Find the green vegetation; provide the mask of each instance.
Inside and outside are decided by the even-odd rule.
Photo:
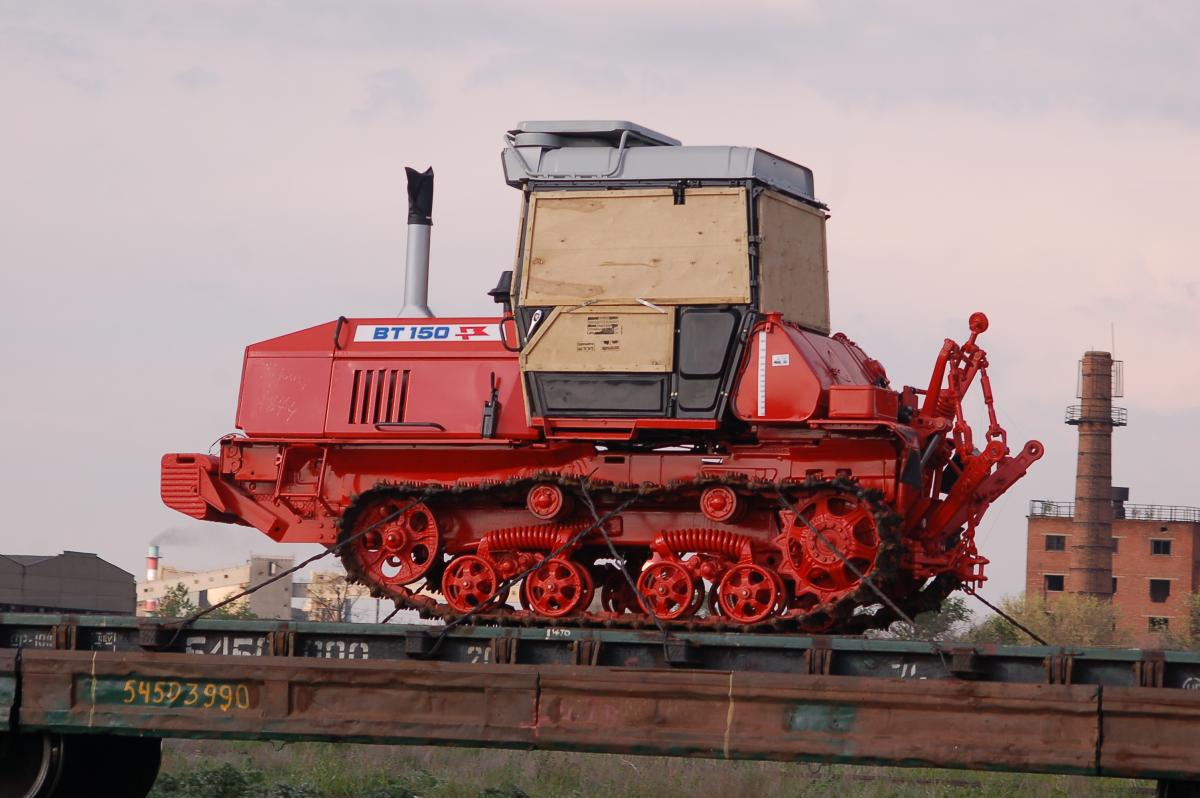
[[[662,798],[679,795],[710,796],[768,796],[786,798],[998,798],[1017,795],[1041,798],[1110,798],[1154,795],[1152,783],[1117,779],[825,765],[496,750],[320,744],[226,743],[170,740],[165,751],[163,773],[150,798],[478,798]]]
[[[1193,593],[1188,596],[1186,618],[1168,633],[1164,635],[1164,647],[1170,649],[1176,649],[1200,651],[1200,593]]]
[[[1037,597],[1014,596],[1003,599],[999,605],[1005,613],[1052,645],[1073,646],[1126,646],[1131,643],[1128,634],[1117,626],[1117,608],[1112,602],[1065,592],[1050,601]],[[959,643],[991,643],[1013,645],[1033,644],[1034,639],[1000,615],[991,615],[976,624],[966,598],[952,595],[939,611],[920,614],[913,619],[915,623],[896,622],[886,631],[874,636],[903,639]],[[1190,599],[1192,623],[1178,625],[1179,632],[1164,636],[1163,647],[1200,650],[1200,596],[1192,595]]]
[[[187,617],[197,612],[199,608],[191,600],[187,587],[180,582],[167,589],[159,604],[156,617],[167,618],[182,618]],[[205,617],[213,618],[243,620],[254,619],[258,616],[250,612],[247,602],[243,600],[210,612]]]
[[[1065,593],[1048,602],[1040,597],[1009,597],[1000,602],[1000,608],[1051,645],[1078,646],[1123,646],[1129,644],[1128,634],[1117,627],[1117,607],[1113,602],[1077,594]],[[992,615],[968,631],[962,639],[971,642],[1009,644],[1032,644],[1034,640],[999,615]]]

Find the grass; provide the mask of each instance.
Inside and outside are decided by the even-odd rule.
[[[937,770],[688,759],[549,752],[304,743],[279,746],[268,743],[235,743],[200,741],[166,741],[163,770],[151,798],[590,798],[664,798],[677,795],[722,798],[994,798],[1016,796],[1043,798],[1107,798],[1154,795],[1153,783],[1118,779]]]

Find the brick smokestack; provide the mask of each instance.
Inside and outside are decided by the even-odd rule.
[[[1114,362],[1109,352],[1088,351],[1084,354],[1080,367],[1078,395],[1082,404],[1068,408],[1067,423],[1078,425],[1078,454],[1074,511],[1073,540],[1070,553],[1070,574],[1067,589],[1072,592],[1106,598],[1112,597],[1112,533],[1113,511],[1112,472],[1112,433],[1115,420],[1113,410]]]

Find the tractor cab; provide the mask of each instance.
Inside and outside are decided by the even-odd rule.
[[[690,146],[627,121],[525,122],[509,133],[502,159],[507,182],[524,192],[514,275],[491,293],[512,307],[520,348],[520,364],[530,417],[550,434],[611,429],[616,437],[640,429],[715,429],[723,418],[749,330],[758,314],[777,312],[787,321],[823,336],[829,333],[829,316],[824,205],[814,199],[812,171],[760,149],[724,146]]]

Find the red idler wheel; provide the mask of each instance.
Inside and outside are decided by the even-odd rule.
[[[442,592],[448,604],[456,611],[465,613],[487,604],[496,598],[499,582],[496,572],[488,561],[475,555],[461,555],[450,561],[444,572],[442,580]]]
[[[807,611],[821,604],[832,604],[857,590],[862,581],[858,573],[869,577],[874,568],[881,544],[874,516],[869,506],[855,497],[827,490],[794,503],[796,508],[821,535],[816,534],[799,519],[793,519],[780,547],[783,553],[782,570],[791,574],[795,583],[795,594],[788,602],[793,609]]]
[[[570,498],[564,491],[561,486],[551,483],[539,483],[530,488],[526,498],[526,507],[533,516],[541,520],[548,521],[559,519],[568,514],[571,508]]]
[[[556,557],[546,560],[540,567],[525,578],[523,586],[525,601],[533,612],[544,617],[557,618],[585,610],[593,591],[591,580],[584,567],[565,559]]]
[[[391,590],[410,584],[425,576],[438,558],[440,535],[435,516],[427,505],[420,503],[408,507],[410,502],[400,497],[386,497],[378,500],[367,506],[359,515],[348,535],[352,537],[361,529],[370,529],[346,546],[348,555],[355,560],[364,579],[372,585]],[[383,521],[399,511],[400,515],[390,520]]]
[[[708,486],[700,495],[700,508],[705,517],[711,521],[719,523],[724,523],[730,521],[737,515],[740,508],[737,495],[731,488],[721,485]]]
[[[722,616],[732,621],[745,624],[759,623],[776,612],[781,597],[778,580],[771,571],[761,566],[750,563],[741,563],[730,568],[717,586],[717,602]]]
[[[662,620],[674,620],[685,617],[696,611],[698,604],[695,600],[696,586],[695,579],[682,564],[669,560],[660,560],[648,564],[638,579],[637,585],[641,603],[644,610]]]

